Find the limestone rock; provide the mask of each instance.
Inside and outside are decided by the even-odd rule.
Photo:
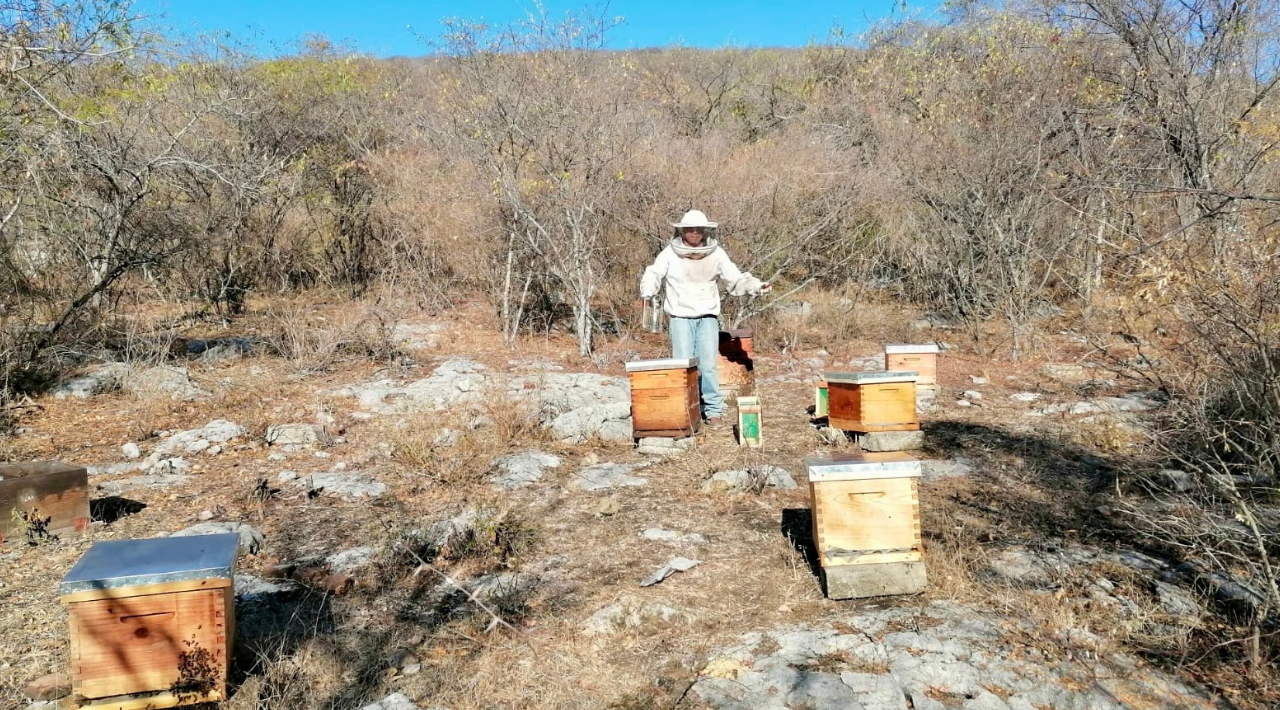
[[[150,398],[165,398],[181,401],[188,401],[206,397],[209,393],[195,385],[187,368],[163,365],[154,367],[138,372],[132,372],[124,379],[123,386],[128,393]]]
[[[313,447],[323,442],[325,438],[325,433],[323,427],[306,423],[294,423],[271,426],[267,428],[266,441],[269,445],[283,447],[287,449],[300,449]]]
[[[647,466],[646,462],[633,464],[603,463],[585,467],[576,472],[573,478],[572,485],[579,489],[589,491],[598,491],[609,490],[626,487],[643,486],[648,485],[648,479],[629,475],[634,471]]]
[[[265,536],[255,528],[245,523],[231,522],[204,522],[171,534],[170,537],[178,537],[233,533],[238,534],[240,539],[239,546],[242,553],[250,555],[257,554],[265,544]]]
[[[509,490],[524,487],[542,479],[544,470],[548,468],[558,468],[562,462],[560,457],[540,451],[526,451],[501,457],[493,461],[493,467],[501,472],[490,479],[497,488]]]
[[[56,399],[76,398],[83,399],[94,395],[113,391],[119,389],[130,370],[129,366],[123,363],[112,362],[103,364],[93,368],[84,374],[61,382],[52,390],[52,394]]]
[[[887,431],[862,433],[857,436],[859,445],[864,451],[875,452],[884,452],[903,451],[921,449],[924,445],[924,432],[920,430],[913,431]]]
[[[56,673],[43,676],[29,681],[23,688],[23,695],[30,700],[39,701],[51,701],[60,699],[70,694],[72,687],[71,679],[68,675],[61,673]]]
[[[768,487],[783,489],[796,489],[797,485],[789,472],[782,468],[770,465],[763,465],[744,470],[721,471],[712,475],[702,486],[704,492],[759,490]]]

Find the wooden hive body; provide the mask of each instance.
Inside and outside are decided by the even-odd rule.
[[[89,549],[60,585],[61,601],[69,608],[72,708],[142,710],[225,700],[235,625],[233,583],[239,536],[235,534],[102,542]]]
[[[900,452],[842,454],[807,458],[805,463],[809,478],[813,520],[813,536],[827,583],[828,593],[833,599],[919,592],[924,586],[918,481],[921,465],[914,457]]]
[[[937,364],[939,348],[935,342],[927,344],[890,344],[885,346],[885,371],[913,371],[918,373],[917,384],[922,385],[935,385],[937,381]]]
[[[753,333],[749,328],[719,332],[719,352],[717,366],[718,379],[722,386],[733,389],[735,393],[751,394],[751,389],[754,384],[754,364],[752,359]]]
[[[629,374],[634,438],[691,436],[701,429],[701,421],[697,358],[630,362],[625,365]]]
[[[24,540],[30,535],[37,537],[87,529],[90,519],[86,468],[55,462],[39,462],[0,465],[0,543]]]
[[[828,398],[827,402],[829,425],[838,429],[857,432],[906,431],[919,429],[916,405],[915,372],[878,372],[846,373],[828,372],[826,376]]]

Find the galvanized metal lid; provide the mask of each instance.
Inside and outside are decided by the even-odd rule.
[[[808,457],[804,459],[809,482],[813,482],[920,477],[921,473],[921,462],[909,454],[898,452],[864,452],[828,454]]]
[[[692,357],[690,358],[670,358],[666,359],[633,361],[625,364],[626,372],[632,372],[675,369],[686,369],[698,366],[698,358]]]
[[[915,371],[869,371],[867,372],[825,372],[824,376],[827,382],[859,384],[867,384],[901,382],[914,382],[920,374]]]
[[[936,354],[940,352],[939,344],[935,343],[919,344],[886,344],[884,350],[886,354]]]
[[[85,591],[213,578],[233,579],[240,535],[233,533],[222,534],[133,540],[100,541],[94,544],[68,573],[59,586],[59,595]]]

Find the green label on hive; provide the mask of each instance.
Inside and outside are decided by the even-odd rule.
[[[744,413],[742,416],[741,428],[742,426],[742,435],[744,439],[758,439],[760,436],[760,415],[755,413]]]

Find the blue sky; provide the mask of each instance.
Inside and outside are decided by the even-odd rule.
[[[318,34],[376,56],[416,56],[431,52],[430,46],[414,35],[433,39],[440,31],[443,18],[456,17],[501,25],[524,16],[535,5],[529,0],[485,0],[466,2],[362,0],[135,0],[134,9],[166,29],[168,34],[189,35],[223,32],[267,55],[291,52],[302,35]],[[615,0],[607,5],[606,15],[624,17],[624,22],[609,33],[609,46],[618,49],[675,45],[703,47],[800,46],[825,39],[833,26],[841,25],[847,35],[855,36],[882,19],[932,15],[940,0],[920,0],[903,5],[901,0],[823,0],[734,2],[727,0]],[[566,11],[597,6],[593,3],[546,0],[544,4],[551,18],[562,18]]]

